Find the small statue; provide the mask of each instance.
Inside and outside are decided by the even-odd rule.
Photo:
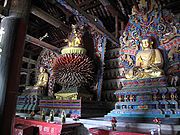
[[[66,115],[64,109],[61,114],[61,122],[64,123],[66,122]]]
[[[152,49],[152,44],[154,43],[150,41],[150,38],[147,38],[142,40],[142,51],[139,51],[136,56],[136,60],[135,67],[134,67],[128,71],[125,75],[126,78],[131,80],[135,79],[148,78],[154,78],[163,76],[164,73],[162,69],[161,69],[163,65],[163,59],[161,54],[159,50],[157,49]]]
[[[118,98],[118,101],[121,102],[122,100],[122,98],[121,94]]]
[[[128,37],[127,33],[124,31],[123,34],[123,40],[122,38],[123,43],[127,46],[129,46]]]
[[[131,15],[137,15],[138,12],[135,6],[135,4],[132,8],[131,13]]]
[[[132,66],[133,65],[133,61],[131,57],[129,56],[131,55],[126,54],[125,57],[126,57],[126,61],[127,61],[129,66]]]
[[[175,76],[172,76],[171,81],[171,85],[173,86],[177,86],[179,78],[176,74]]]
[[[174,54],[179,53],[180,53],[180,50],[178,50],[178,46],[173,46],[170,51],[169,50],[168,57],[169,61],[173,61],[174,59]]]
[[[45,121],[45,113],[43,109],[41,112],[41,120],[44,121]]]
[[[133,102],[135,101],[135,99],[134,95],[130,95],[129,98],[130,101]]]
[[[39,72],[40,70],[40,74],[38,75],[38,79],[36,84],[35,84],[33,88],[35,89],[39,89],[41,87],[46,88],[48,81],[48,73],[46,73],[44,67],[40,67]]]
[[[50,119],[50,122],[53,122],[54,120],[54,111],[52,109],[50,112],[50,117],[49,115]]]
[[[115,129],[117,121],[115,117],[113,117],[111,121],[112,129],[113,131],[117,129]]]
[[[35,113],[33,110],[30,114],[30,119],[34,119]]]
[[[156,118],[152,120],[154,121],[153,122],[158,125],[158,130],[157,128],[158,132],[158,135],[161,135],[161,119],[157,118]]]

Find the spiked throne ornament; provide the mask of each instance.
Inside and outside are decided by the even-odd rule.
[[[63,86],[63,90],[61,91],[71,91],[72,93],[72,89],[75,88],[80,87],[87,84],[91,81],[93,80],[93,66],[92,62],[88,56],[86,54],[86,49],[82,47],[82,45],[83,47],[81,38],[82,36],[82,32],[78,30],[76,25],[72,25],[72,31],[69,36],[65,41],[68,42],[68,45],[61,50],[61,55],[60,55],[56,58],[54,62],[53,69],[54,75],[56,79],[56,82]]]

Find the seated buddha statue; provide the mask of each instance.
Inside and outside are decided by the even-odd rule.
[[[68,39],[65,40],[65,42],[68,42],[68,46],[71,47],[77,47],[81,45],[81,33],[77,31],[77,25],[72,25],[72,30],[71,34],[70,34]]]
[[[162,69],[161,69],[163,65],[163,58],[159,50],[157,49],[153,49],[152,46],[153,42],[150,41],[150,38],[147,38],[142,40],[142,50],[137,53],[136,57],[136,61],[135,66],[128,71],[125,75],[126,78],[130,80],[136,79],[149,78],[154,78],[163,76],[164,73]]]
[[[39,71],[40,73],[38,76],[37,83],[33,86],[26,86],[26,90],[31,89],[39,89],[46,88],[48,81],[48,73],[46,73],[44,67],[40,67]]]
[[[46,88],[48,81],[48,73],[46,73],[44,67],[40,67],[39,72],[40,70],[40,74],[38,76],[37,82],[34,86],[33,89]]]
[[[72,32],[69,34],[68,39],[63,40],[66,42],[67,42],[68,45],[62,48],[64,49],[61,50],[61,54],[86,54],[87,51],[86,50],[83,46],[82,40],[83,38],[82,39],[83,33],[83,27],[81,26],[78,27],[75,23],[75,25],[72,24]]]

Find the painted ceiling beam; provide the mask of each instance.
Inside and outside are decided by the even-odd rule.
[[[79,4],[79,7],[85,6],[90,4],[90,3],[94,1],[95,0],[86,0],[82,2]]]
[[[56,0],[47,0],[48,2],[54,5],[63,11],[65,15],[66,14],[68,16],[72,16],[73,14],[63,6],[59,4],[57,4]]]
[[[46,48],[51,50],[55,52],[58,52],[59,54],[60,49],[56,47],[55,46],[40,40],[29,35],[26,35],[26,40],[25,38],[26,41],[38,46]]]
[[[40,40],[31,36],[27,34],[26,33],[26,37],[25,41],[26,41],[33,44],[34,45],[35,45],[49,49],[56,52],[59,52],[60,49],[56,47],[55,46]],[[47,18],[47,20],[49,16],[55,20],[55,22],[54,20],[55,24],[53,26],[56,24],[56,25],[59,29],[59,26],[60,28],[64,26],[61,26],[62,25],[57,23],[60,22],[60,21],[54,18],[49,15],[46,14],[48,13],[44,13],[44,11],[39,10],[37,14],[40,16],[42,14],[45,16],[47,16],[43,19]],[[31,12],[35,12],[35,8],[36,9],[38,8],[34,7],[31,9]],[[1,9],[4,7],[0,6],[0,13],[1,12],[3,11]],[[70,29],[67,31],[65,32],[68,32],[70,31]],[[40,14],[38,13],[41,12]],[[65,25],[64,23],[63,25]]]
[[[37,64],[36,60],[31,59],[26,57],[23,57],[23,62],[25,62],[36,65]]]
[[[123,21],[124,19],[125,21],[125,18],[123,14],[121,13],[123,12],[118,12],[112,5],[109,1],[110,0],[99,0],[102,4],[103,6],[107,8],[114,17],[117,16]]]
[[[70,27],[65,24],[59,20],[53,17],[51,17],[53,16],[45,12],[39,8],[34,6],[32,6],[31,11],[31,13],[45,21],[54,26],[57,28],[58,28],[67,33],[69,33],[71,31]]]

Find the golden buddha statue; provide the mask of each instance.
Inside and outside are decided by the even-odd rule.
[[[126,78],[131,80],[135,79],[148,78],[152,78],[161,77],[164,73],[162,69],[161,69],[163,65],[163,58],[159,50],[157,49],[152,49],[152,46],[153,42],[151,42],[149,38],[147,38],[142,40],[142,51],[139,51],[136,56],[136,60],[135,67],[134,67],[128,71],[125,75]]]
[[[68,39],[63,40],[68,43],[68,46],[62,48],[64,49],[61,50],[61,54],[73,54],[71,53],[78,54],[86,54],[86,52],[87,52],[85,48],[83,48],[82,39],[82,31],[83,27],[78,27],[77,25],[73,25],[72,23],[72,32],[69,34]],[[80,29],[77,29],[78,28]]]
[[[34,85],[33,89],[39,89],[40,87],[45,88],[47,86],[48,80],[48,73],[46,73],[44,67],[40,67],[39,72],[40,70],[40,74],[38,75],[38,79],[36,84]]]
[[[68,39],[65,40],[65,42],[68,42],[68,46],[71,47],[80,46],[81,44],[81,37],[79,36],[81,36],[80,32],[77,31],[77,25],[72,25],[72,31]]]

